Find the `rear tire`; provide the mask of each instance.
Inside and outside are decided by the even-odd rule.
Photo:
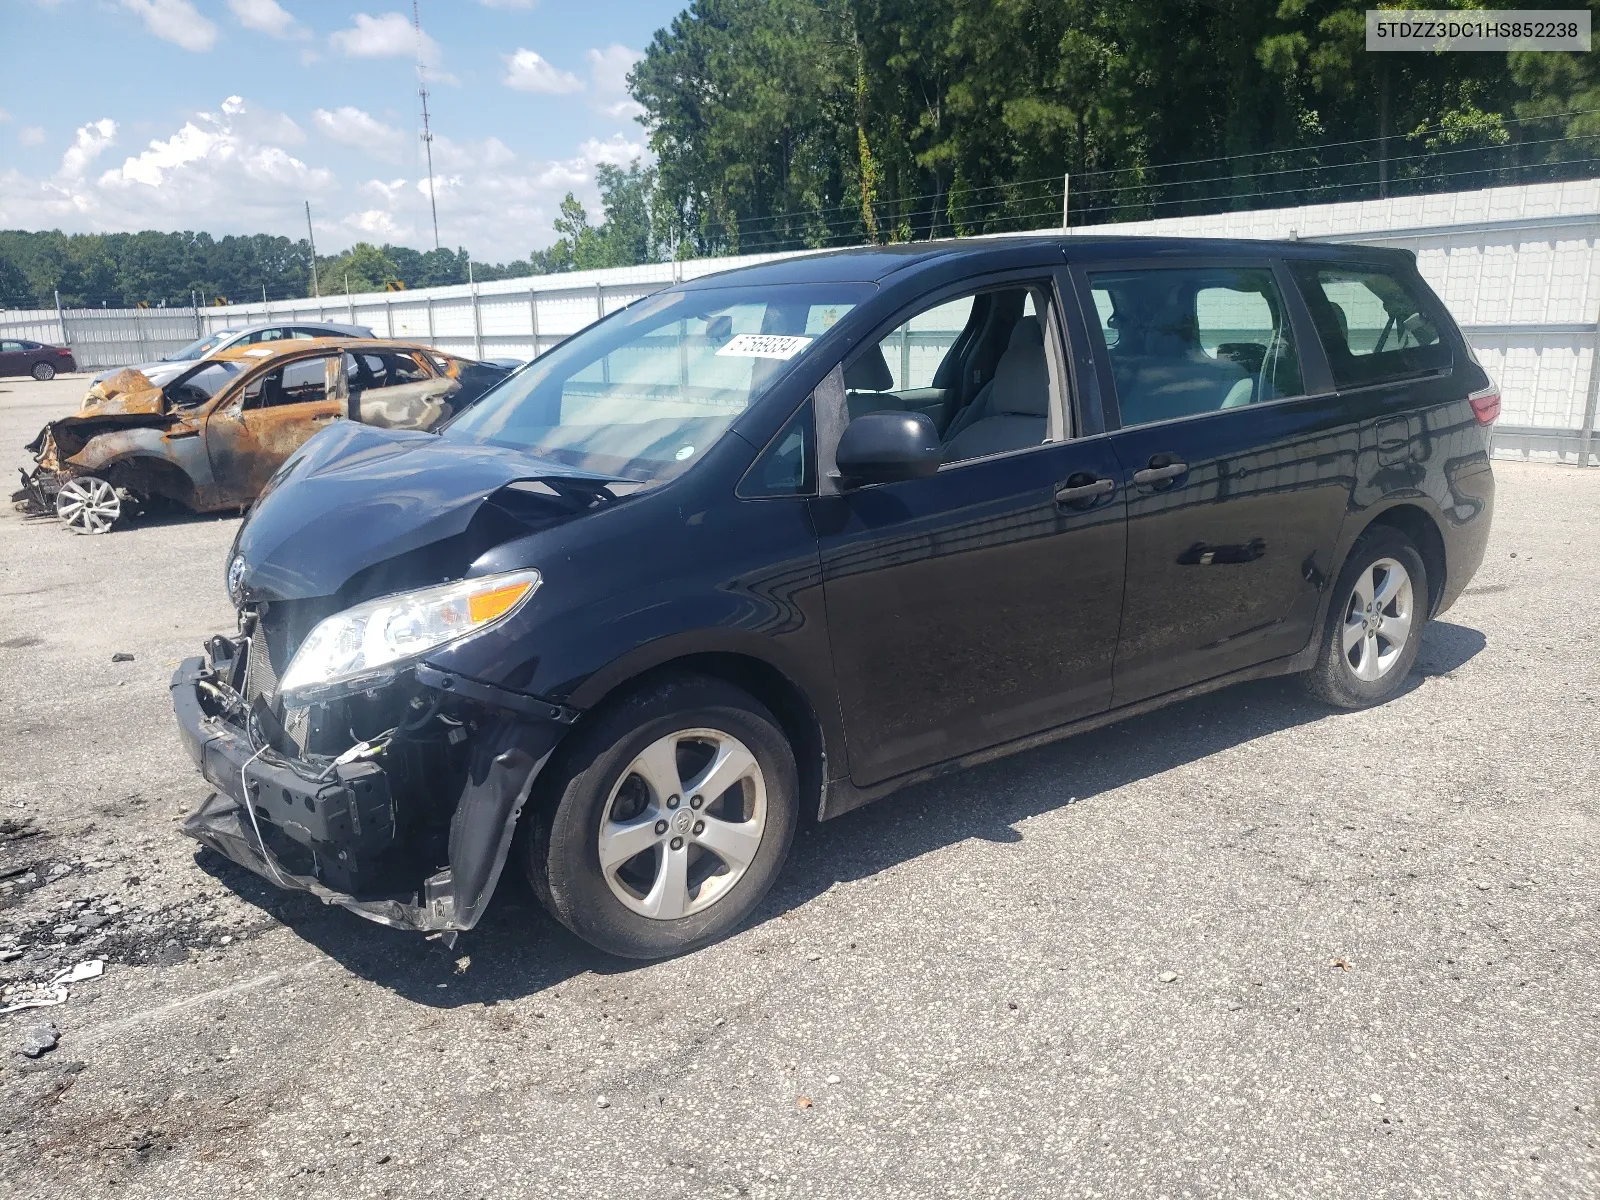
[[[1425,565],[1415,546],[1405,535],[1390,526],[1370,527],[1355,543],[1335,585],[1321,639],[1317,663],[1301,677],[1311,696],[1338,708],[1359,709],[1384,703],[1401,691],[1417,657],[1428,610],[1430,594]]]
[[[721,680],[681,675],[649,685],[593,713],[558,761],[531,820],[525,845],[525,866],[534,892],[553,915],[575,934],[603,950],[626,958],[655,959],[685,953],[726,936],[747,918],[774,883],[790,848],[798,812],[798,777],[793,750],[774,717],[753,696]]]
[[[38,381],[47,381],[53,379],[56,373],[55,369],[51,364],[41,362],[34,365],[31,373],[33,378]]]

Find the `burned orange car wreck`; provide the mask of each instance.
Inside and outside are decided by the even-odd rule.
[[[297,448],[330,423],[346,419],[386,428],[431,430],[468,405],[508,373],[508,367],[459,358],[419,344],[343,339],[320,339],[241,347],[223,352],[159,387],[137,370],[123,370],[94,384],[76,414],[49,423],[28,447],[38,466],[23,473],[22,505],[35,514],[55,513],[74,533],[107,533],[126,512],[164,501],[199,513],[244,508],[254,501],[277,468]]]

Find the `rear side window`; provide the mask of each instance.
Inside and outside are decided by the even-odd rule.
[[[1242,407],[1300,395],[1304,390],[1293,333],[1271,269],[1220,267],[1184,269],[1164,267],[1088,274],[1090,289],[1116,387],[1122,426],[1128,427]]]
[[[1418,282],[1398,273],[1364,265],[1292,262],[1291,269],[1301,287],[1327,354],[1336,386],[1343,388],[1364,386],[1442,370],[1453,365],[1451,346],[1441,335],[1440,320]]]

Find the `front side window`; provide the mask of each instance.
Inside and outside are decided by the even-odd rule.
[[[1302,394],[1303,385],[1293,332],[1272,272],[1264,268],[1147,269],[1089,273],[1088,277],[1100,331],[1114,377],[1122,425],[1128,427],[1250,405]]]
[[[858,353],[845,366],[846,407],[850,419],[878,411],[920,412],[931,419],[940,434],[947,464],[1038,446],[1050,438],[1050,414],[1056,406],[1055,386],[1046,344],[1052,336],[1047,288],[1021,284],[946,299],[919,312]]]
[[[243,396],[243,407],[252,409],[321,402],[328,399],[328,380],[330,363],[342,368],[342,362],[330,355],[293,361],[266,373],[247,384]]]
[[[772,440],[747,471],[736,490],[738,496],[745,499],[759,499],[812,494],[815,490],[814,435],[811,403],[808,399]]]
[[[24,347],[22,343],[15,341],[0,341],[0,352],[13,353],[18,353],[23,351]]]
[[[1413,282],[1395,273],[1365,266],[1296,262],[1290,265],[1304,295],[1327,354],[1336,386],[1359,386],[1441,370],[1452,365],[1452,352],[1440,335],[1438,323]]]
[[[507,446],[555,463],[603,475],[644,482],[658,482],[678,475],[698,460],[729,426],[817,343],[839,319],[870,294],[871,284],[699,288],[656,294],[567,339],[484,396],[445,427],[442,435],[450,440]]]

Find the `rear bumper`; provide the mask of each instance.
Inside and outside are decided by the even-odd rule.
[[[369,760],[340,765],[311,763],[255,744],[239,720],[239,699],[230,688],[231,664],[198,658],[183,661],[169,685],[180,738],[192,761],[215,791],[183,822],[183,833],[279,887],[309,893],[381,924],[428,933],[451,933],[472,928],[486,907],[505,862],[518,817],[539,772],[567,727],[553,722],[530,722],[518,715],[485,713],[473,745],[466,780],[455,802],[448,864],[419,879],[405,894],[372,894],[360,889],[363,866],[401,847],[395,800],[385,768]],[[218,637],[211,645],[236,659],[240,648]]]

